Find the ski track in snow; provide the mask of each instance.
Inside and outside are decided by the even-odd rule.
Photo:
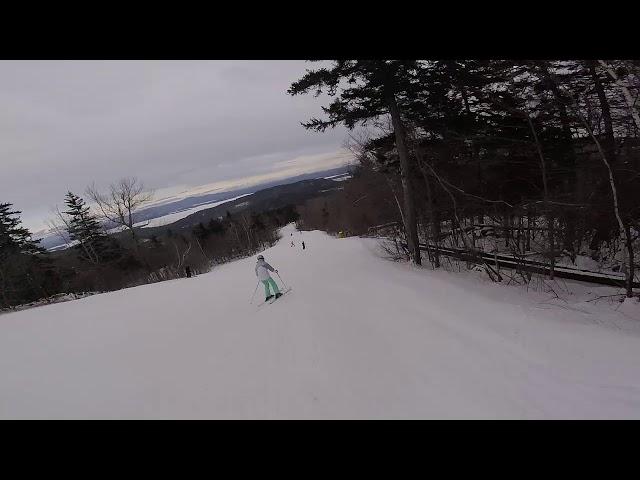
[[[290,248],[291,225],[283,230],[283,240],[263,254],[293,290],[271,305],[255,308],[264,290],[259,285],[253,305],[248,302],[255,286],[254,257],[223,265],[208,274],[127,289],[0,316],[0,418],[469,418],[640,418],[640,321],[612,308],[594,304],[552,305],[545,295],[478,281],[469,275],[421,269],[379,258],[376,240],[355,238],[334,239],[321,232],[294,233],[296,248]],[[639,311],[633,304],[626,311],[632,315]],[[303,238],[308,248],[303,251],[298,244]]]

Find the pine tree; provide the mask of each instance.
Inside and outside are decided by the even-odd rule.
[[[39,241],[35,241],[31,239],[31,234],[28,229],[21,227],[20,211],[11,211],[12,203],[0,203],[0,262],[12,255],[19,254],[31,254],[42,253],[45,251],[38,245]]]
[[[208,230],[212,233],[219,236],[223,236],[225,233],[225,227],[223,223],[217,219],[211,219],[208,224]]]
[[[38,245],[38,241],[32,240],[29,230],[21,226],[20,211],[11,211],[11,203],[0,203],[0,300],[3,307],[8,307],[33,300],[41,296],[46,296],[46,292],[42,292],[42,285],[34,280],[34,274],[39,268],[42,262],[38,255],[45,251]]]
[[[423,88],[420,81],[421,63],[417,61],[377,60],[335,60],[331,68],[323,68],[308,71],[301,79],[291,85],[288,91],[290,95],[306,94],[312,92],[317,96],[324,91],[336,99],[327,107],[322,108],[328,119],[313,118],[302,124],[305,128],[320,131],[342,124],[351,129],[360,124],[364,125],[383,115],[389,114],[393,128],[395,144],[400,164],[404,209],[403,220],[407,237],[408,247],[413,261],[417,264],[422,264],[418,241],[415,196],[411,178],[412,163],[409,155],[405,122],[405,108],[418,97]]]
[[[65,203],[69,209],[63,213],[69,215],[69,220],[67,224],[67,230],[71,239],[78,242],[75,247],[78,251],[78,255],[81,260],[97,265],[109,260],[113,259],[117,256],[116,247],[113,241],[103,233],[101,225],[95,216],[91,213],[90,209],[82,198],[69,191],[65,198]]]
[[[150,241],[153,248],[157,248],[161,246],[162,244],[160,240],[158,238],[155,234],[151,236]]]
[[[202,222],[200,222],[197,226],[192,229],[192,233],[201,241],[202,241],[206,240],[209,236],[211,232],[206,228]]]

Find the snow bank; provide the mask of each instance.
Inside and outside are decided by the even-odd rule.
[[[550,302],[547,296],[492,284],[483,284],[468,275],[430,271],[380,259],[375,240],[355,238],[336,239],[319,232],[297,232],[287,226],[281,242],[263,254],[294,290],[273,304],[259,308],[248,303],[255,286],[252,258],[225,264],[204,275],[143,286],[0,316],[0,418],[640,418],[640,323],[619,309],[583,302]]]

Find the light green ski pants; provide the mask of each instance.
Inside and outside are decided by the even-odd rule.
[[[269,287],[271,284],[271,288],[273,291],[273,295],[274,295],[280,292],[278,287],[276,283],[273,279],[274,278],[270,278],[262,281],[265,287],[265,298],[271,296]]]

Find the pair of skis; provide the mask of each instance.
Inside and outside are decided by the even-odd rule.
[[[291,291],[291,287],[289,287],[280,292],[282,294],[280,297],[276,298],[275,296],[268,300],[264,301],[257,305],[257,309],[267,304],[271,304],[275,302],[278,298],[280,298],[286,294]]]

